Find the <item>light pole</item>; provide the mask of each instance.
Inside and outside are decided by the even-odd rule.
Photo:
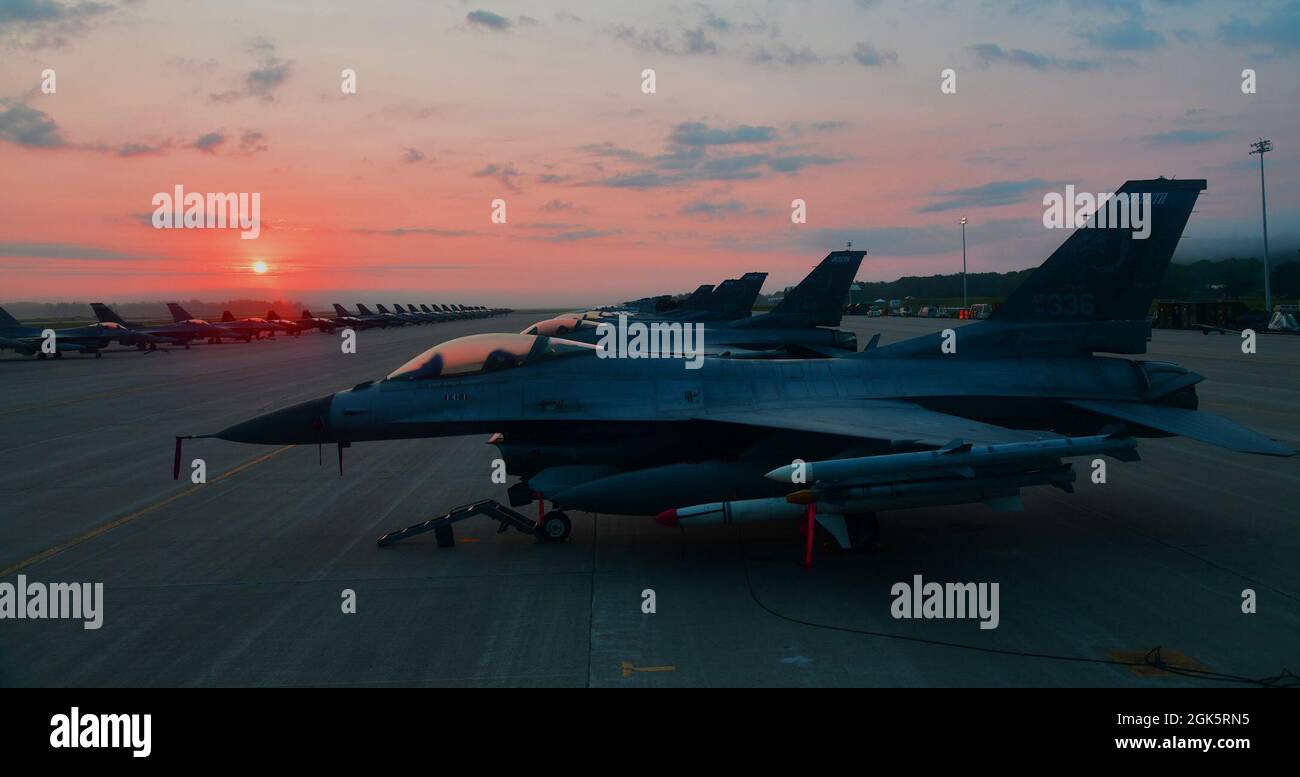
[[[962,277],[963,295],[963,309],[968,308],[967,285],[967,280],[966,276],[967,272],[966,247],[965,231],[966,231],[967,218],[963,216],[960,220],[962,231],[962,247],[963,269]]]
[[[1272,309],[1268,240],[1267,233],[1267,217],[1264,172],[1264,154],[1272,150],[1271,140],[1261,138],[1256,142],[1251,144],[1252,150],[1249,155],[1258,155],[1260,159],[1261,187],[1261,199],[1264,247],[1265,301],[1266,312],[1271,315]]]

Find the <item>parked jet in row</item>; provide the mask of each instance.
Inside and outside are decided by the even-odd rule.
[[[194,340],[212,340],[222,335],[221,331],[208,322],[195,319],[174,322],[170,324],[144,326],[127,322],[104,303],[94,302],[91,306],[98,320],[103,323],[113,323],[155,337],[162,343],[182,345],[187,349]]]
[[[726,355],[735,358],[816,358],[848,355],[857,350],[856,334],[835,329],[842,319],[842,305],[866,252],[846,250],[830,253],[770,312],[738,319],[703,323],[703,353],[707,355]],[[613,328],[630,322],[679,325],[679,318],[630,318],[597,313],[565,315],[537,323],[523,330],[524,334],[563,337],[581,342],[596,343]]]
[[[161,340],[148,334],[136,331],[116,322],[103,322],[92,325],[54,330],[50,329],[54,334],[52,354],[47,354],[43,347],[47,339],[43,333],[48,330],[22,324],[0,306],[0,350],[9,350],[43,359],[50,355],[60,359],[65,352],[83,352],[101,358],[103,349],[115,342],[128,346],[156,346]]]
[[[791,505],[785,512],[822,525],[844,545],[875,523],[875,511],[979,502],[997,509],[1018,509],[1021,489],[1045,484],[1071,492],[1076,473],[1064,459],[1084,451],[1135,459],[1127,438],[1178,435],[1243,453],[1288,456],[1292,448],[1213,413],[1198,411],[1195,385],[1205,378],[1173,364],[1096,354],[1145,354],[1148,309],[1205,181],[1160,179],[1127,181],[1120,194],[1151,194],[1150,233],[1138,241],[1127,228],[1078,228],[988,320],[835,359],[807,360],[705,359],[702,369],[686,370],[678,359],[601,358],[594,345],[526,334],[475,335],[451,340],[414,357],[384,378],[255,417],[204,437],[264,445],[335,443],[341,448],[368,441],[490,433],[510,473],[522,479],[511,491],[513,505],[524,504],[539,495],[555,507],[540,524],[542,537],[559,541],[568,535],[567,508],[610,514],[657,516],[670,525],[698,516],[728,516],[760,499]],[[813,462],[806,481],[794,484],[786,468],[797,461]],[[894,457],[922,453],[915,462]]]

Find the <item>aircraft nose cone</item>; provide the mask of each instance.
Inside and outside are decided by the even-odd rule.
[[[668,509],[658,514],[654,520],[661,525],[672,528],[678,526],[678,517],[676,509]]]
[[[216,434],[216,438],[243,443],[277,445],[326,443],[336,441],[331,437],[330,410],[333,394],[268,413],[233,425]]]

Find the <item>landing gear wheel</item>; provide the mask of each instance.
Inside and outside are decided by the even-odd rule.
[[[434,532],[436,543],[439,548],[445,548],[454,547],[455,543],[453,528],[449,525],[444,525],[435,527]]]
[[[550,511],[544,517],[538,533],[542,541],[557,543],[566,541],[571,532],[571,521],[565,513],[560,511]]]
[[[880,534],[880,527],[878,519],[875,513],[865,513],[846,516],[851,545],[854,550],[871,547],[878,541]]]

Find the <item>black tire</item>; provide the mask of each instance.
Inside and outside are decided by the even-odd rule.
[[[447,548],[454,547],[455,544],[454,533],[451,525],[440,525],[433,530],[438,548]]]
[[[538,533],[541,540],[545,542],[559,543],[567,540],[570,535],[572,526],[569,517],[562,511],[550,511],[544,517]]]
[[[880,525],[876,513],[865,513],[845,516],[851,544],[854,550],[868,548],[876,544],[880,535]]]

